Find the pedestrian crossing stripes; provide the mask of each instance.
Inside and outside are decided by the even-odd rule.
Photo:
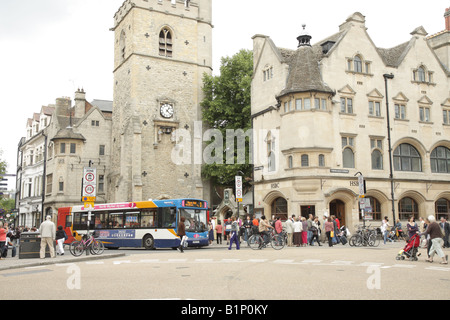
[[[340,260],[327,261],[318,259],[305,259],[301,260],[287,259],[275,259],[271,260],[267,259],[228,259],[230,258],[216,259],[209,258],[201,259],[202,258],[190,259],[185,258],[183,259],[140,259],[135,261],[127,260],[92,261],[84,262],[88,265],[102,265],[109,264],[118,265],[155,264],[172,264],[176,265],[183,264],[233,264],[237,263],[242,264],[265,264],[267,263],[279,265],[311,265],[315,266],[364,267],[378,267],[381,269],[412,269],[417,268],[418,264],[402,264],[384,265],[384,263],[376,262],[366,262],[358,263],[354,261]],[[440,266],[434,267],[427,267],[426,270],[437,271],[450,272],[450,267]],[[56,264],[56,266],[67,266],[67,264]]]

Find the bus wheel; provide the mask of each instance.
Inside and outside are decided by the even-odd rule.
[[[149,250],[154,249],[154,240],[152,236],[150,235],[146,235],[143,240],[143,245],[146,250]]]

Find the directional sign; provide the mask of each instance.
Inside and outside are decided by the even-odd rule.
[[[236,201],[238,202],[242,202],[243,197],[242,182],[242,176],[236,176],[235,178],[236,196]]]
[[[96,168],[85,167],[84,169],[83,184],[83,191],[82,197],[95,197],[96,195],[96,176],[97,178],[96,172]]]
[[[359,194],[360,198],[363,198],[365,196],[364,179],[363,175],[359,175],[358,178]]]

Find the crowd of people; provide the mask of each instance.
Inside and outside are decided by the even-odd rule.
[[[61,225],[57,231],[55,225],[51,220],[51,216],[47,216],[45,221],[40,225],[39,229],[35,227],[30,228],[25,226],[14,227],[10,227],[7,222],[0,222],[0,260],[5,259],[8,255],[8,251],[11,250],[11,257],[15,257],[17,253],[17,248],[20,244],[20,238],[22,233],[26,232],[39,234],[41,241],[40,256],[41,260],[45,258],[46,248],[48,245],[51,257],[55,257],[55,249],[53,244],[56,240],[56,254],[60,255],[64,255],[64,241],[68,238]]]
[[[253,216],[247,215],[244,220],[238,217],[230,217],[223,220],[223,222],[214,217],[208,222],[210,244],[216,243],[221,245],[223,240],[231,247],[232,238],[235,233],[239,243],[242,241],[248,242],[249,237],[255,233],[261,233],[266,238],[269,232],[273,231],[278,234],[286,233],[288,247],[295,247],[314,246],[316,242],[318,246],[322,246],[321,241],[328,239],[328,245],[331,247],[339,242],[338,234],[341,226],[339,220],[335,216],[325,217],[320,222],[320,218],[311,214],[307,217],[297,217],[293,215],[283,222],[280,217],[273,217],[269,221],[264,215],[258,218],[254,215]]]

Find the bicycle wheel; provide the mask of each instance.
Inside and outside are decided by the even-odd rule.
[[[271,246],[276,250],[280,250],[284,248],[285,247],[285,243],[284,238],[280,235],[276,234],[278,235],[274,235],[271,240]]]
[[[363,246],[364,241],[363,236],[362,236],[358,234],[359,235],[355,235],[353,240],[354,246],[359,247]]]
[[[90,252],[95,255],[101,255],[104,251],[104,246],[102,241],[97,241],[99,240],[94,239],[90,246]]]
[[[81,256],[83,253],[85,249],[85,247],[83,243],[79,241],[75,241],[71,243],[70,248],[70,252],[75,256]]]
[[[257,234],[253,235],[249,238],[248,243],[252,250],[258,250],[262,249],[263,241],[262,237],[259,235],[255,235]]]
[[[379,245],[380,241],[380,239],[374,234],[370,234],[368,240],[368,245],[372,247],[377,247]]]

